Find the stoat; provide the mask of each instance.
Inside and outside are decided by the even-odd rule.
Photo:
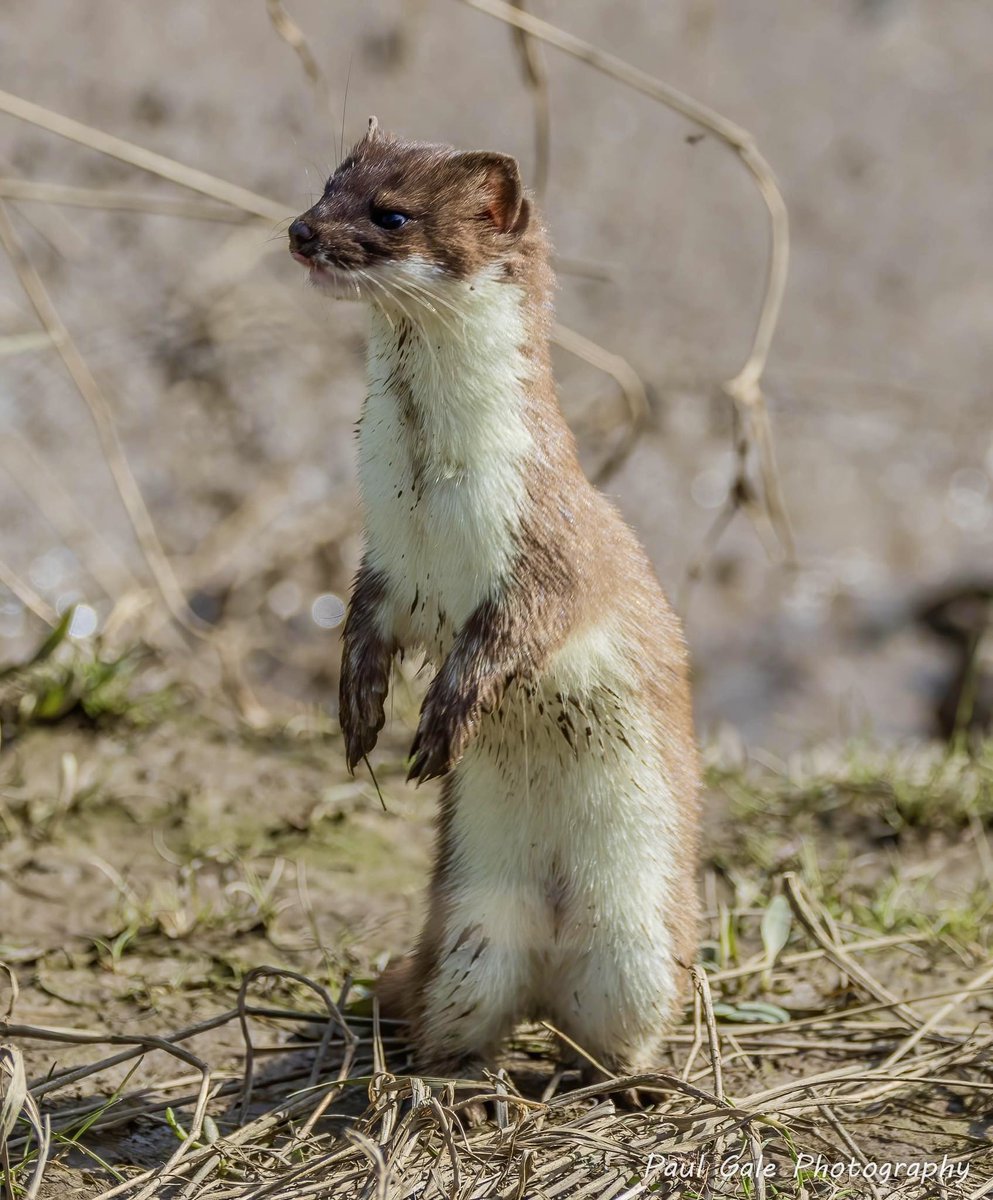
[[[478,1072],[519,1018],[545,1017],[612,1074],[650,1068],[674,1014],[697,942],[696,867],[699,777],[684,638],[643,550],[613,506],[585,478],[555,395],[549,352],[553,284],[546,236],[511,156],[406,141],[379,131],[373,119],[368,132],[330,177],[321,198],[289,228],[290,252],[331,295],[359,297],[369,306],[368,392],[357,431],[366,545],[343,633],[339,715],[350,770],[378,741],[394,655],[420,649],[437,669],[423,703],[409,761],[409,780],[443,777],[434,864],[424,927],[413,953],[387,968],[378,986],[383,1010],[409,1017],[419,1069],[438,1074]]]

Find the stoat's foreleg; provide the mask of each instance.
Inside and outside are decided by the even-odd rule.
[[[350,771],[373,749],[385,721],[384,703],[388,690],[391,665],[396,648],[394,639],[383,631],[387,626],[384,580],[364,561],[358,573],[343,633],[343,649],[339,696],[339,719],[345,742],[347,764]]]
[[[536,666],[534,638],[527,635],[525,614],[516,611],[507,596],[499,602],[490,600],[482,602],[459,631],[449,652],[426,694],[410,756],[408,780],[426,780],[444,775],[457,764],[477,731],[481,716],[498,705],[507,686],[514,678],[531,674]]]

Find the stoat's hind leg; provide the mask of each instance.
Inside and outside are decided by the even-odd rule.
[[[446,908],[444,929],[429,963],[425,963],[419,1009],[414,1029],[415,1051],[419,1062],[436,1074],[477,1075],[482,1063],[492,1067],[501,1041],[510,1031],[525,1006],[529,982],[527,948],[516,945],[511,936],[516,922],[485,888],[473,885],[450,895]]]
[[[474,1127],[493,1117],[489,1105],[476,1097],[492,1093],[492,1087],[484,1081],[484,1071],[496,1069],[500,1043],[510,1032],[521,1013],[525,994],[524,963],[516,948],[506,942],[507,915],[494,911],[490,919],[481,922],[477,906],[455,904],[450,914],[451,920],[431,974],[426,978],[414,1031],[415,1070],[422,1075],[479,1081],[481,1087],[455,1092],[459,1110],[463,1124]]]
[[[435,871],[430,890],[427,919],[415,955],[416,1009],[412,1033],[418,1068],[438,1074],[477,1075],[481,1064],[492,1066],[500,1043],[532,1001],[535,939],[534,920],[540,915],[541,899],[528,891],[512,839],[500,832],[505,822],[499,789],[488,768],[469,767],[476,756],[471,750],[464,762],[445,779],[441,798]]]
[[[376,982],[375,993],[379,1001],[381,1016],[387,1019],[408,1022],[409,1036],[415,1052],[414,1072],[422,1076],[435,1076],[445,1079],[461,1079],[483,1081],[485,1069],[494,1067],[492,1059],[486,1055],[474,1053],[462,1053],[451,1047],[426,1042],[423,1033],[423,992],[418,979],[419,958],[416,952],[391,961]],[[454,1101],[460,1102],[459,1109],[463,1123],[469,1126],[479,1125],[490,1117],[486,1105],[475,1100],[478,1091],[491,1091],[485,1083],[481,1089],[457,1090]]]
[[[609,920],[602,922],[582,954],[559,950],[554,978],[555,995],[549,1006],[554,1024],[612,1076],[633,1075],[657,1068],[663,1037],[678,1014],[682,980],[685,970],[667,953],[665,945],[653,944],[649,930],[613,926]],[[584,1079],[591,1083],[605,1078],[587,1060],[578,1064],[584,1066]]]
[[[381,1018],[408,1023],[409,1040],[415,1056],[414,1071],[419,1074],[458,1078],[482,1078],[483,1067],[492,1067],[492,1054],[504,1032],[504,1013],[494,1005],[489,1013],[466,1003],[451,1005],[441,1004],[434,998],[433,973],[424,974],[427,964],[420,950],[389,962],[375,983],[374,988]],[[465,1002],[465,996],[459,991],[458,1000]]]

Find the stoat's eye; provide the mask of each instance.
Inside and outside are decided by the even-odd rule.
[[[407,215],[399,211],[382,208],[376,205],[370,205],[370,217],[373,223],[381,228],[388,230],[396,230],[403,226],[409,219]]]

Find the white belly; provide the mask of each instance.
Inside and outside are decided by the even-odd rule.
[[[498,712],[490,715],[457,770],[457,805],[453,816],[451,893],[457,900],[449,937],[476,925],[502,944],[488,958],[494,977],[475,981],[481,991],[513,985],[535,1013],[553,1014],[598,1044],[620,1011],[641,1011],[650,1022],[654,1012],[660,1029],[677,992],[671,933],[676,813],[653,730],[635,706],[630,668],[619,648],[618,630],[604,627],[567,642],[533,696],[517,686],[508,692]]]

